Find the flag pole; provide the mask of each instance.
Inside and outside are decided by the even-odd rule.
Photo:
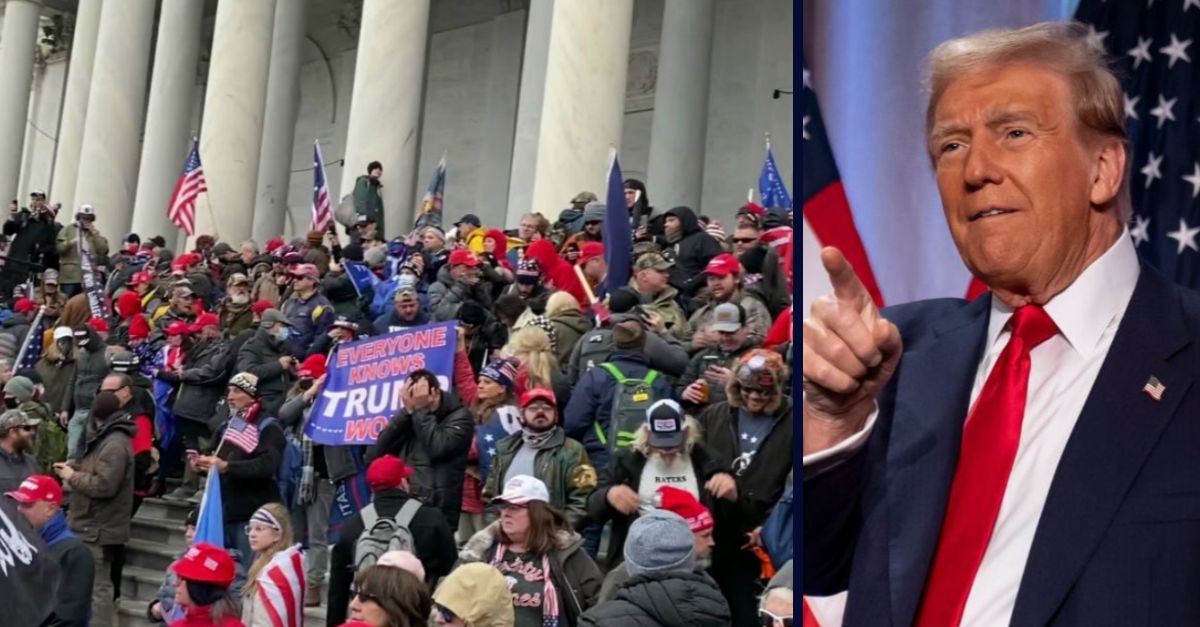
[[[204,201],[209,213],[212,224],[214,241],[220,241],[218,222],[211,204],[210,197],[210,192],[206,189],[204,193]],[[193,135],[193,142],[195,143],[197,154],[199,154],[199,143],[198,136]]]

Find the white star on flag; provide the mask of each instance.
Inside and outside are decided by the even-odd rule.
[[[1142,243],[1149,241],[1149,233],[1148,229],[1150,222],[1150,217],[1134,216],[1135,223],[1129,231],[1136,247]]]
[[[1126,94],[1124,98],[1124,107],[1126,116],[1135,120],[1140,119],[1136,111],[1136,107],[1141,98],[1140,94],[1131,98]]]
[[[496,452],[496,449],[494,448],[488,448],[488,454],[491,456],[495,456]]]
[[[1190,63],[1191,60],[1186,51],[1188,46],[1192,43],[1191,39],[1179,41],[1174,33],[1170,33],[1171,44],[1159,49],[1161,53],[1165,54],[1169,57],[1168,68],[1172,68],[1175,62],[1181,59]]]
[[[811,81],[811,74],[808,68],[804,67],[802,71],[802,81],[803,87],[811,89],[812,86]]]
[[[1200,162],[1196,162],[1194,165],[1194,169],[1192,174],[1182,176],[1183,180],[1189,183],[1193,188],[1192,193],[1193,199],[1200,195]]]
[[[1186,247],[1196,251],[1200,251],[1200,247],[1197,246],[1196,238],[1198,233],[1200,233],[1200,227],[1193,228],[1189,228],[1185,220],[1181,217],[1179,230],[1168,232],[1167,237],[1174,239],[1178,242],[1178,247],[1177,254],[1182,254]]]
[[[485,434],[485,439],[487,442],[491,442],[495,440],[493,435],[489,433],[490,434]]]
[[[807,126],[810,120],[810,116],[806,115],[802,119],[802,137],[804,141],[810,139],[808,131]]]
[[[744,432],[741,435],[741,439],[744,440],[748,440],[749,438],[749,434]]]
[[[1173,112],[1173,108],[1178,99],[1174,98],[1168,100],[1164,99],[1163,95],[1159,93],[1158,100],[1158,106],[1150,110],[1150,115],[1158,119],[1157,128],[1161,129],[1166,120],[1176,121]]]
[[[1137,69],[1142,61],[1149,62],[1153,62],[1149,48],[1152,42],[1150,38],[1144,38],[1138,37],[1138,45],[1130,49],[1126,54],[1134,58],[1133,65],[1134,69]]]
[[[1096,31],[1092,25],[1088,25],[1088,29],[1087,40],[1089,45],[1100,51],[1105,51],[1104,39],[1108,37],[1108,31]]]
[[[1154,179],[1162,179],[1161,167],[1163,156],[1157,156],[1151,151],[1148,156],[1148,163],[1140,169],[1140,173],[1146,176],[1145,188],[1149,189]]]

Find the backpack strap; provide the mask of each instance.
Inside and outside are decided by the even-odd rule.
[[[657,378],[659,374],[658,370],[649,369],[647,376],[643,379],[648,385],[653,383]]]
[[[378,519],[378,516],[373,503],[369,503],[360,510],[360,514],[363,520],[364,530],[369,530],[374,526]]]
[[[601,367],[614,377],[619,384],[623,384],[627,379],[623,374],[616,366],[616,365],[610,362],[606,362],[598,365]]]
[[[393,518],[397,524],[405,528],[408,528],[421,506],[421,502],[414,497],[407,500],[399,511]]]

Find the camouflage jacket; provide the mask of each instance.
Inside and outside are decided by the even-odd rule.
[[[585,519],[587,498],[597,485],[597,475],[582,444],[575,440],[567,437],[561,427],[556,427],[555,432],[534,457],[535,477],[545,483],[550,496],[550,505],[563,512],[572,527],[578,529]],[[492,466],[482,491],[482,499],[486,503],[503,491],[504,477],[518,450],[523,444],[522,433],[518,431],[502,439],[495,444],[496,451],[492,459]],[[490,522],[497,517],[498,511],[494,506],[488,505],[485,518]]]

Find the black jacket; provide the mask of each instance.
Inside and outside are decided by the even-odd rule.
[[[450,572],[457,558],[453,533],[440,511],[428,505],[421,505],[409,526],[415,546],[415,553],[425,569],[427,583],[432,587],[436,581]],[[351,597],[351,585],[355,576],[354,551],[358,539],[365,529],[361,514],[356,513],[344,523],[338,542],[331,548],[327,619],[326,623],[330,627],[340,625],[346,621],[346,609]],[[412,496],[399,488],[376,493],[373,498],[377,515],[382,519],[394,517]]]
[[[31,271],[40,271],[44,268],[58,268],[56,246],[57,230],[55,221],[48,214],[40,217],[32,217],[28,210],[22,210],[13,217],[6,221],[3,227],[3,234],[9,237],[11,242],[8,253],[8,258],[16,260],[26,261],[34,266],[18,263],[11,264],[5,267],[6,274],[10,272],[19,277],[24,277]]]
[[[242,344],[237,354],[236,365],[236,372],[248,372],[258,377],[257,387],[265,412],[271,415],[277,415],[278,411],[285,399],[287,391],[296,379],[295,375],[280,364],[279,358],[287,354],[287,345],[278,343],[266,330],[258,329],[251,338]]]
[[[707,574],[696,572],[670,572],[640,575],[629,579],[618,588],[616,598],[601,604],[584,613],[579,622],[579,626],[632,627],[727,627],[732,624],[729,606],[715,583]]]
[[[265,429],[260,429],[258,443],[252,453],[248,453],[229,442],[220,443],[215,454],[228,463],[228,469],[221,475],[222,500],[224,519],[226,523],[246,522],[259,507],[271,502],[277,502],[281,499],[275,478],[282,459],[285,440],[282,424],[277,421]],[[260,425],[269,414],[263,408],[255,422]],[[215,441],[220,442],[224,428]]]
[[[693,296],[705,283],[706,279],[702,272],[709,261],[715,256],[724,252],[719,242],[703,230],[694,211],[690,207],[681,206],[670,209],[663,215],[676,217],[682,222],[682,237],[671,245],[674,250],[674,265],[670,271],[670,284],[686,296]]]
[[[462,498],[464,474],[467,464],[467,458],[474,432],[473,418],[455,394],[443,391],[440,406],[436,411],[420,410],[412,413],[402,410],[393,417],[378,438],[376,444],[368,449],[365,460],[368,464],[383,455],[394,455],[404,460],[415,472],[410,479],[411,492],[423,502],[441,509],[451,529],[457,529]]]
[[[623,548],[631,524],[637,518],[637,514],[625,516],[610,505],[607,500],[608,490],[617,485],[627,485],[637,493],[647,457],[635,448],[620,450],[601,474],[597,488],[588,496],[587,511],[589,520],[601,523],[612,520],[611,544],[607,554],[607,571],[623,562]],[[702,444],[696,443],[689,454],[700,490],[700,502],[712,511],[714,507],[714,501],[703,485],[714,475],[728,470],[728,466],[723,465],[707,451]]]
[[[178,417],[201,423],[210,424],[217,405],[225,393],[228,380],[230,376],[231,342],[227,339],[218,339],[198,346],[193,358],[188,360],[181,374],[165,370],[158,372],[157,377],[172,384],[178,384],[174,405],[174,413]]]

